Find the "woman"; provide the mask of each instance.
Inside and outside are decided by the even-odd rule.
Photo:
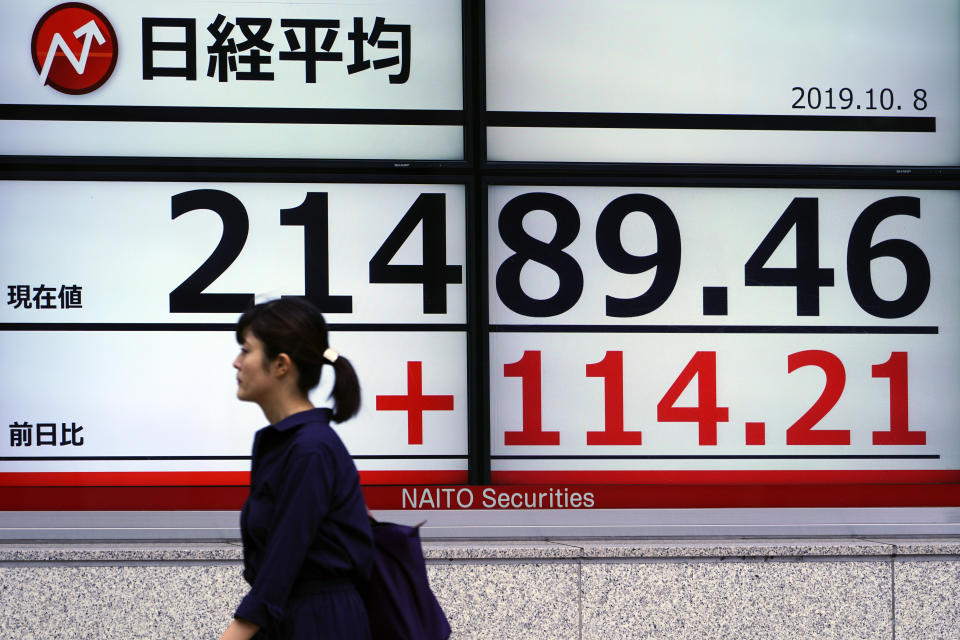
[[[353,582],[368,575],[373,559],[372,534],[354,463],[329,421],[341,422],[355,415],[360,405],[360,388],[352,365],[329,347],[326,324],[320,312],[304,299],[285,298],[257,305],[242,315],[235,332],[242,351],[235,361],[239,399],[258,403],[270,424],[256,433],[253,444],[250,495],[240,516],[244,553],[244,578],[252,586],[220,640],[347,638],[370,638],[367,614]],[[333,409],[313,407],[307,393],[318,384],[324,364],[334,370]]]

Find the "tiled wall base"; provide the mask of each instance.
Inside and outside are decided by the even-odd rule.
[[[425,547],[432,586],[446,609],[456,638],[521,639],[752,639],[960,639],[960,539],[730,540],[561,540],[534,542],[426,542]],[[240,573],[240,548],[234,543],[194,543],[158,544],[128,543],[0,544],[0,637],[22,640],[217,639],[245,589]]]

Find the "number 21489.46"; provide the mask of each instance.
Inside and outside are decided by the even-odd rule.
[[[662,423],[697,423],[699,445],[717,445],[718,423],[729,422],[729,408],[719,406],[717,395],[717,353],[713,351],[697,351],[657,403],[657,422]],[[835,355],[825,350],[803,350],[787,356],[787,373],[806,367],[818,367],[827,376],[824,389],[813,405],[786,430],[786,445],[851,445],[850,429],[815,429],[816,425],[830,412],[840,399],[846,383],[846,373],[842,361]],[[560,444],[560,432],[543,428],[541,351],[527,350],[518,361],[503,365],[505,378],[521,378],[522,424],[520,431],[506,430],[503,443],[508,446],[555,446]],[[622,351],[607,351],[601,361],[585,365],[586,377],[603,379],[604,397],[604,429],[586,432],[586,445],[642,445],[642,431],[626,429],[624,417],[624,368]],[[889,378],[889,429],[872,432],[873,445],[926,445],[926,431],[911,430],[908,421],[908,352],[892,352],[888,360],[871,367],[872,378]],[[763,444],[763,423],[747,423],[747,445]],[[693,383],[696,378],[697,406],[676,406],[681,394]]]

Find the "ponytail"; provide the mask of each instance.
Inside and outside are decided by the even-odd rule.
[[[360,407],[361,397],[359,382],[356,372],[349,360],[342,356],[338,356],[335,361],[331,364],[334,370],[335,378],[333,389],[330,395],[334,402],[332,420],[336,422],[343,422],[356,415]]]

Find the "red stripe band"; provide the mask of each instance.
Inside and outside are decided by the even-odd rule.
[[[250,475],[247,471],[175,471],[171,472],[44,472],[0,473],[0,487],[245,487],[249,487]],[[465,484],[468,478],[465,470],[385,470],[359,471],[362,484],[392,485],[435,484]]]
[[[822,485],[562,485],[529,486],[525,485],[471,486],[365,486],[364,491],[369,508],[394,510],[479,509],[681,509],[706,508],[824,508],[901,507],[960,507],[960,484],[918,485],[914,484]],[[0,492],[0,511],[122,511],[239,510],[249,492],[246,487],[129,487],[13,487]]]
[[[521,470],[517,471],[493,471],[491,475],[493,484],[546,484],[561,483],[584,484],[816,484],[919,484],[960,483],[960,470],[715,470],[706,471],[694,470],[649,471],[645,470],[601,470],[543,471]]]

